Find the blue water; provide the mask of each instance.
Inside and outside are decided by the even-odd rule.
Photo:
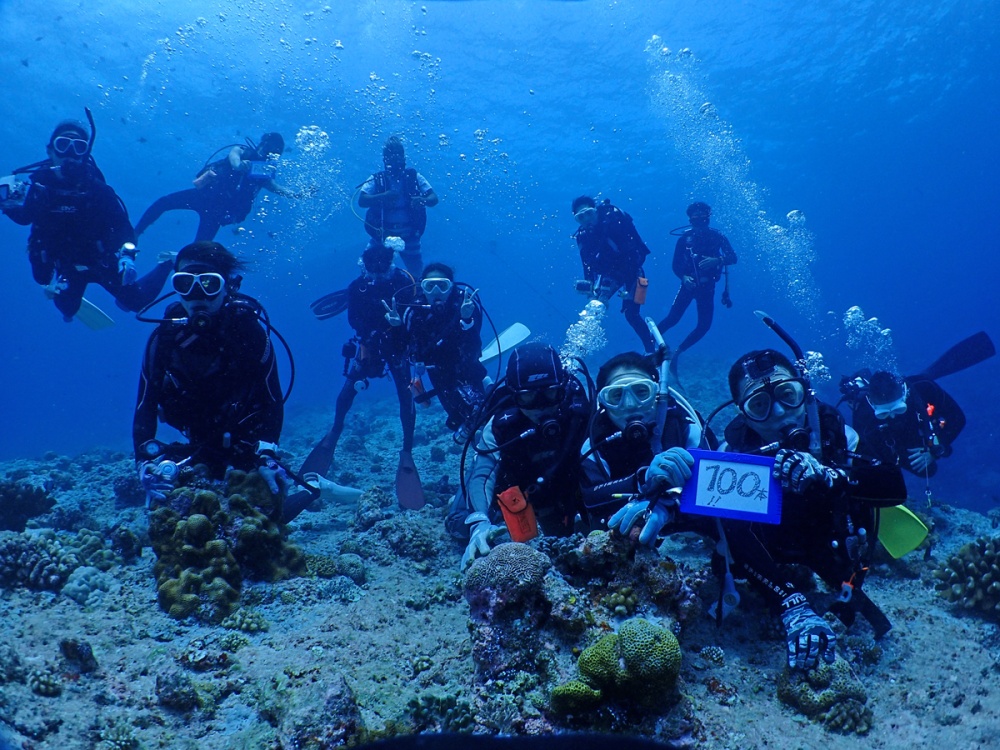
[[[254,264],[243,289],[260,298],[295,350],[299,371],[290,411],[330,406],[340,383],[340,346],[349,334],[345,319],[317,323],[307,303],[352,279],[366,236],[348,204],[356,186],[380,164],[380,145],[391,132],[404,136],[409,162],[429,178],[442,200],[430,213],[423,258],[453,263],[461,278],[477,286],[497,323],[523,322],[557,346],[583,303],[570,284],[580,271],[568,203],[580,193],[600,194],[630,212],[651,249],[648,313],[662,318],[677,286],[670,270],[671,228],[687,223],[682,209],[693,199],[707,200],[738,253],[731,312],[718,307],[713,331],[688,356],[730,362],[747,349],[777,343],[751,312],[762,307],[780,320],[806,348],[821,351],[835,378],[861,365],[839,321],[853,304],[889,328],[902,372],[918,371],[958,339],[984,328],[1000,341],[995,299],[1000,229],[997,142],[1000,5],[990,0],[847,2],[624,2],[179,2],[4,2],[0,4],[5,87],[0,120],[3,170],[39,160],[53,124],[92,108],[99,128],[94,156],[135,220],[157,196],[184,188],[215,148],[272,129],[301,144],[287,154],[281,181],[321,189],[316,198],[298,203],[263,195],[239,236],[224,228],[217,238]],[[139,362],[149,329],[116,310],[107,294],[95,287],[87,296],[117,318],[116,328],[98,333],[64,322],[31,280],[24,249],[28,230],[2,219],[0,239],[7,260],[0,299],[0,339],[5,351],[0,407],[0,459],[107,446],[127,450]],[[998,502],[997,359],[942,381],[968,413],[969,424],[935,482],[935,493],[950,501],[987,510]],[[142,239],[139,269],[149,268],[158,250],[177,249],[194,236],[194,215],[166,214]],[[636,344],[620,314],[606,316],[611,340]],[[689,316],[675,331],[674,343],[695,324]],[[785,214],[801,211],[806,222],[792,227]]]

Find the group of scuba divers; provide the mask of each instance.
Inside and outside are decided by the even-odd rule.
[[[737,258],[726,237],[709,227],[710,208],[700,201],[687,208],[691,226],[680,229],[672,267],[682,283],[671,308],[659,325],[640,316],[646,281],[641,265],[649,252],[626,212],[585,195],[572,202],[585,278],[577,289],[605,303],[620,294],[624,314],[646,351],[612,355],[592,377],[582,360],[564,361],[551,345],[527,342],[510,349],[504,377],[490,383],[481,353],[485,311],[476,288],[456,281],[450,266],[423,263],[419,246],[428,208],[439,201],[428,181],[406,164],[402,143],[393,136],[383,147],[384,168],[360,186],[358,194],[370,240],[361,257],[362,272],[345,288],[312,303],[318,319],[346,312],[355,335],[344,348],[344,385],[337,398],[334,423],[295,473],[284,464],[278,446],[288,391],[282,392],[272,336],[284,343],[260,303],[240,291],[242,262],[213,238],[221,226],[243,221],[260,189],[297,197],[274,181],[284,142],[276,132],[237,146],[199,171],[193,188],[157,199],[133,230],[124,206],[93,160],[94,127],[74,121],[60,122],[48,140],[48,158],[0,180],[0,208],[18,224],[31,224],[28,252],[33,274],[65,318],[100,325],[83,296],[89,282],[102,285],[122,307],[157,325],[146,346],[133,425],[137,467],[150,509],[180,502],[176,489],[194,475],[222,481],[229,468],[258,472],[278,497],[275,521],[289,522],[326,492],[350,491],[327,479],[349,408],[371,380],[390,375],[398,395],[403,440],[395,490],[402,508],[420,508],[425,499],[411,454],[417,405],[437,397],[456,440],[463,444],[460,486],[445,518],[447,532],[464,544],[463,569],[498,543],[611,528],[641,546],[655,546],[668,532],[696,532],[711,540],[720,593],[710,610],[720,623],[740,601],[736,579],[746,579],[779,614],[786,632],[788,666],[805,670],[834,659],[837,636],[827,611],[850,627],[859,613],[880,637],[892,626],[862,587],[879,540],[896,556],[917,547],[916,517],[899,512],[907,494],[902,468],[929,478],[965,424],[960,407],[933,381],[994,353],[986,334],[976,335],[917,377],[865,371],[840,384],[852,416],[852,428],[837,407],[818,401],[798,345],[772,318],[761,318],[790,347],[791,358],[770,347],[739,356],[728,372],[729,395],[738,412],[719,437],[670,380],[679,355],[702,337],[711,323],[716,285]],[[136,272],[136,238],[166,210],[196,210],[200,219],[195,242],[165,256],[141,279]],[[676,324],[692,301],[698,308],[698,325],[670,357],[661,334]],[[176,297],[160,319],[147,317],[159,294],[168,277]],[[819,595],[787,566],[803,566],[823,580],[831,593]],[[159,421],[176,428],[187,441],[167,443],[155,439]],[[498,350],[511,348],[493,328]]]

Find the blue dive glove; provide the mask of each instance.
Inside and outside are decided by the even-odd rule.
[[[146,492],[146,508],[150,510],[166,503],[167,495],[175,488],[179,469],[178,464],[170,460],[152,460],[141,463],[138,470],[140,482]]]
[[[668,489],[682,486],[692,475],[692,468],[695,460],[686,449],[679,447],[674,447],[655,455],[645,474],[645,480],[641,489],[642,494],[653,498]]]
[[[801,493],[812,485],[819,484],[831,489],[836,483],[846,480],[847,474],[842,470],[825,466],[809,453],[783,449],[777,452],[773,471],[774,477],[780,480],[782,487],[796,493]]]
[[[832,664],[836,658],[836,635],[825,620],[815,613],[801,594],[793,594],[782,602],[782,621],[786,631],[787,645],[787,659],[789,668],[808,670],[813,669],[817,666],[821,657],[828,664]]]
[[[666,498],[662,498],[652,501],[647,500],[631,501],[612,515],[608,522],[609,529],[617,529],[622,535],[627,535],[633,526],[639,521],[645,522],[637,540],[644,545],[652,545],[663,528],[673,520],[675,507],[673,501]]]
[[[267,482],[269,490],[275,495],[282,494],[291,484],[287,472],[277,461],[277,454],[278,448],[276,444],[263,441],[258,441],[256,448],[256,452],[259,461],[258,470],[259,475]]]
[[[122,285],[128,286],[136,283],[138,276],[135,263],[136,246],[131,243],[124,243],[118,253],[118,272],[120,276]]]

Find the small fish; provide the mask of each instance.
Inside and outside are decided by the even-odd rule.
[[[29,67],[29,60],[28,58],[24,58],[20,60],[20,61],[23,67]]]

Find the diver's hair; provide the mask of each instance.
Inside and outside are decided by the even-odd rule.
[[[770,355],[775,366],[779,366],[788,370],[793,376],[797,376],[797,370],[793,363],[784,355],[772,349],[752,350],[739,358],[731,368],[728,374],[728,381],[731,397],[735,400],[739,399],[741,382],[747,376],[746,367],[748,363],[763,355]]]
[[[596,386],[598,390],[605,387],[615,371],[626,368],[640,371],[646,374],[654,381],[658,381],[658,372],[650,357],[633,351],[618,354],[612,357],[601,366],[596,377]]]
[[[228,280],[232,279],[237,273],[245,269],[245,264],[218,242],[210,241],[200,241],[187,245],[178,252],[175,262],[175,270],[180,269],[182,265],[189,263],[197,263],[213,268]]]
[[[586,195],[581,195],[572,201],[571,209],[574,214],[583,206],[596,207],[595,201],[593,197]]]
[[[78,134],[84,139],[89,139],[89,131],[80,121],[69,119],[60,122],[56,125],[50,137],[48,144],[51,147],[56,137],[72,132]]]
[[[375,244],[366,247],[362,254],[362,264],[365,269],[372,273],[383,273],[388,270],[392,263],[394,255],[394,249],[383,244]],[[377,266],[385,265],[385,270],[379,270]]]
[[[868,396],[872,403],[881,404],[893,402],[901,398],[904,392],[904,380],[896,374],[886,371],[876,371],[870,377],[868,383]]]
[[[280,133],[276,132],[266,132],[261,137],[257,145],[258,154],[262,159],[267,157],[268,154],[273,153],[280,155],[283,154],[285,146],[284,140]]]
[[[454,282],[454,273],[453,269],[444,263],[434,262],[424,267],[421,278],[438,277],[442,277]]]
[[[706,203],[699,201],[691,204],[687,207],[686,212],[687,216],[690,218],[694,216],[710,216],[712,211],[711,207]]]
[[[398,136],[392,135],[387,139],[383,148],[383,157],[384,159],[391,155],[397,154],[405,159],[405,153],[402,141]]]

